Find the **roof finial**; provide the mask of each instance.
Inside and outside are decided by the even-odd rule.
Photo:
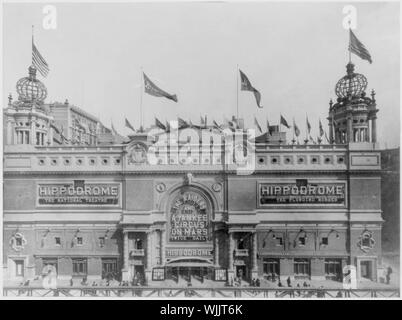
[[[371,94],[371,96],[374,103],[375,101],[375,97],[376,93],[375,93],[374,89],[372,89]]]

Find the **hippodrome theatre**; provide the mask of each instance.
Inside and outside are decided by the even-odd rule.
[[[366,94],[367,82],[364,76],[355,72],[353,64],[348,63],[346,75],[336,84],[336,100],[328,105],[329,142],[299,144],[286,141],[286,134],[274,125],[271,133],[262,134],[253,140],[252,171],[247,174],[238,170],[242,163],[228,160],[223,128],[210,125],[171,128],[165,132],[153,126],[123,137],[105,126],[95,117],[67,101],[60,103],[46,103],[46,86],[35,77],[37,70],[31,65],[28,76],[17,81],[17,99],[10,96],[4,111],[4,245],[3,267],[6,280],[17,281],[39,277],[45,265],[55,266],[59,279],[83,278],[98,279],[109,277],[130,281],[137,274],[149,281],[160,281],[184,274],[204,276],[215,281],[227,281],[234,277],[251,278],[278,276],[282,278],[341,281],[343,267],[350,264],[356,267],[358,277],[376,281],[382,267],[381,262],[380,155],[376,135],[377,106],[374,91]],[[195,130],[200,137],[195,140],[187,137],[184,130]],[[242,119],[232,119],[237,122],[242,136],[245,128]],[[188,152],[192,147],[200,152]]]

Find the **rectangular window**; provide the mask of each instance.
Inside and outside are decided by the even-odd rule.
[[[306,238],[304,237],[299,237],[298,240],[299,246],[305,246],[306,242]]]
[[[263,270],[264,274],[270,275],[275,274],[275,275],[279,275],[279,259],[274,259],[270,258],[268,259],[264,259],[263,262]]]
[[[102,278],[105,279],[116,279],[117,277],[118,269],[117,262],[117,258],[102,258]]]
[[[329,241],[328,243],[328,237],[323,237],[321,242],[323,246],[324,245],[328,245]]]
[[[294,259],[294,272],[295,276],[304,277],[309,277],[310,275],[310,263],[309,259]]]
[[[55,245],[57,246],[61,246],[61,238],[59,237],[55,237]]]
[[[17,247],[21,247],[22,245],[22,238],[20,237],[15,237],[15,239],[16,243],[15,243]]]
[[[87,259],[83,258],[74,258],[73,260],[72,258],[73,270],[73,275],[86,275],[87,273]]]
[[[327,278],[331,278],[332,279],[337,280],[340,278],[341,274],[341,259],[325,259],[325,274]]]
[[[77,244],[78,246],[83,245],[83,238],[81,237],[77,237]]]
[[[283,238],[281,237],[276,237],[276,245],[278,246],[282,246],[283,244]]]
[[[22,260],[15,260],[15,272],[16,276],[24,276],[24,261]]]

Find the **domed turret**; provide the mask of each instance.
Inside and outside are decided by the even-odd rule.
[[[373,93],[371,98],[365,96],[368,82],[365,76],[354,72],[354,64],[350,62],[346,65],[347,74],[338,81],[335,87],[335,91],[337,99],[334,105],[331,99],[328,120],[329,122],[330,141],[341,144],[353,142],[376,142],[376,114],[378,111],[376,108],[376,102]]]
[[[18,94],[18,100],[27,103],[31,103],[42,104],[47,96],[47,90],[44,84],[36,78],[36,73],[37,71],[35,67],[31,65],[28,70],[30,76],[22,78],[18,81],[16,85],[16,89]]]

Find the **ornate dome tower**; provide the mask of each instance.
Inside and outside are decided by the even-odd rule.
[[[24,103],[35,103],[39,105],[42,105],[44,101],[47,96],[47,89],[41,81],[36,78],[36,73],[37,71],[35,67],[31,65],[28,69],[29,74],[28,77],[21,78],[16,84],[16,88],[18,95],[18,100]]]
[[[5,145],[36,145],[40,146],[52,144],[52,129],[50,128],[53,117],[49,115],[44,105],[44,101],[47,96],[47,90],[44,84],[36,78],[37,69],[33,66],[28,67],[28,76],[20,79],[16,85],[16,90],[18,94],[18,100],[13,102],[10,93],[8,106],[4,112],[4,127],[6,128],[5,135],[6,136]]]
[[[354,72],[354,64],[350,62],[346,65],[347,74],[338,81],[335,88],[335,92],[337,96],[337,101],[334,105],[331,99],[330,104],[328,121],[329,125],[330,142],[341,144],[352,142],[377,142],[376,131],[376,113],[379,111],[376,108],[375,93],[373,89],[371,93],[371,98],[366,97],[367,81],[366,76]]]

